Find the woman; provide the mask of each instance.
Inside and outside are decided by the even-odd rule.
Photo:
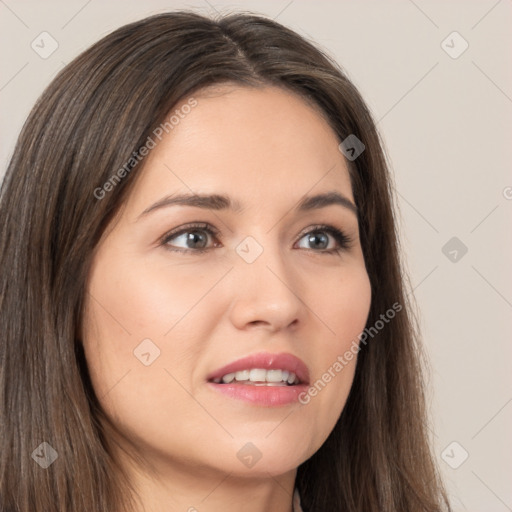
[[[394,221],[391,182],[375,125],[358,91],[335,63],[298,35],[275,22],[243,13],[212,20],[187,11],[156,15],[118,29],[88,49],[64,69],[45,91],[25,123],[2,186],[0,201],[1,237],[1,390],[2,404],[1,509],[7,511],[228,511],[242,508],[247,511],[442,511],[449,506],[429,450],[416,329],[404,289]]]

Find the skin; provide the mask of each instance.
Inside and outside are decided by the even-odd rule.
[[[317,451],[334,427],[343,408],[353,380],[356,357],[306,405],[294,404],[276,407],[262,407],[230,398],[211,390],[205,379],[210,372],[244,356],[260,352],[289,352],[303,359],[314,383],[351,345],[365,326],[370,307],[371,289],[360,244],[356,213],[338,204],[302,213],[292,210],[303,196],[335,191],[354,202],[347,165],[338,147],[340,141],[322,116],[299,96],[275,87],[251,88],[224,85],[193,95],[199,104],[152,149],[120,214],[97,246],[89,276],[82,339],[94,389],[107,415],[122,431],[121,445],[144,458],[144,466],[137,465],[121,450],[118,455],[134,480],[141,501],[140,510],[226,512],[243,509],[248,512],[290,512],[297,467]],[[160,208],[140,217],[141,213],[166,195],[189,192],[226,194],[241,203],[243,211],[209,210],[183,205]],[[199,221],[219,229],[218,237],[200,231],[200,242],[188,242],[182,234],[162,243],[163,236],[174,228]],[[160,349],[160,356],[146,367],[134,355],[134,349],[148,337]],[[352,239],[350,247],[328,255],[325,251],[339,245],[331,234],[315,229],[316,224],[334,225]],[[234,249],[249,235],[264,249],[254,263],[247,263]],[[250,441],[263,456],[252,468],[243,465],[236,453]],[[309,242],[308,232],[322,237],[320,248]]]

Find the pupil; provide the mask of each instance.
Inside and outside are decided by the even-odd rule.
[[[325,248],[328,244],[328,240],[327,235],[324,234],[320,235],[311,235],[309,238],[309,242],[317,247],[322,244],[325,246],[321,248]],[[317,242],[320,238],[324,239],[322,240],[319,245]]]
[[[205,238],[204,236],[202,237],[199,235],[198,236],[198,232],[189,232],[187,239],[187,242],[191,242],[192,244],[196,244],[199,238],[199,240],[202,238],[203,238],[203,244],[199,247],[198,247],[194,245],[192,248],[203,248],[205,245]]]

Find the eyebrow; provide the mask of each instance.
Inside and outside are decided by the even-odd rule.
[[[194,207],[213,210],[231,210],[238,213],[244,209],[239,201],[234,200],[227,196],[216,194],[179,194],[164,197],[143,211],[139,216],[137,220],[156,210],[176,205]],[[302,198],[294,210],[300,212],[305,212],[326,207],[333,205],[339,205],[347,209],[356,215],[358,211],[356,205],[349,199],[338,192],[333,191]]]

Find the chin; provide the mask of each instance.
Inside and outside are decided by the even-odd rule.
[[[305,450],[306,446],[303,439],[272,434],[266,438],[266,433],[260,437],[245,438],[247,437],[237,438],[231,441],[231,446],[223,450],[224,455],[222,459],[225,465],[224,469],[240,476],[246,476],[268,478],[269,474],[275,476],[284,474],[294,470],[314,453]]]

